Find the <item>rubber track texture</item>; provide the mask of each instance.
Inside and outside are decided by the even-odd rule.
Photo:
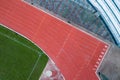
[[[95,37],[94,37],[87,33],[82,30],[78,29],[73,26],[66,23],[48,14],[29,5],[20,0],[8,0],[10,1],[4,0],[0,0],[0,23],[17,32],[25,36],[33,42],[43,50],[44,50],[47,55],[52,59],[61,71],[64,76],[66,80],[98,80],[98,78],[96,75],[96,71],[103,57],[107,50],[109,45]]]

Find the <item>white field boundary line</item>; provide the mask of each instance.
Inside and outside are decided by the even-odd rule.
[[[46,67],[47,69],[48,63],[50,59],[48,59],[48,61],[42,72],[41,76],[39,78],[39,80],[41,80],[41,77],[43,73],[44,72],[45,72]]]
[[[94,38],[95,38],[101,41],[102,42],[107,44],[108,46],[107,51],[105,52],[103,57],[101,61],[100,62],[99,66],[97,68],[96,72],[95,72],[97,76],[99,79],[100,80],[99,75],[97,73],[98,70],[103,61],[105,57],[108,52],[109,49],[111,45],[104,41],[86,32],[85,31],[73,26],[73,25],[68,23],[63,20],[62,20],[59,18],[41,9],[33,5],[32,5],[29,3],[23,0],[20,0],[27,4],[37,9],[38,10],[39,10],[57,19],[69,25],[74,28],[87,34],[93,37]]]
[[[38,59],[37,59],[35,64],[27,80],[29,80],[29,79],[33,72],[38,63],[39,60],[42,54],[39,53],[39,51],[37,51],[26,45],[18,41],[13,38],[9,37],[9,36],[4,34],[0,32],[0,34],[16,42],[30,49],[31,51],[31,49],[36,52],[37,52],[39,56]]]
[[[28,48],[29,49],[36,52],[37,53],[39,54],[37,55],[42,55],[40,52],[24,44],[16,39],[9,36],[0,32],[0,34],[8,38],[21,45]]]
[[[104,43],[105,43],[110,46],[111,45],[106,42],[96,37],[91,34],[90,34],[83,30],[79,28],[74,26],[71,24],[70,24],[63,20],[47,12],[42,9],[30,4],[30,3],[27,2],[23,0],[20,1],[24,3],[25,3],[31,6],[36,9],[36,10],[41,11],[56,19],[57,19],[66,24],[67,24],[72,27],[84,33],[85,33],[90,36],[97,39],[98,40],[99,40]]]
[[[22,36],[31,42],[35,45],[40,49],[41,49],[43,53],[41,53],[38,51],[30,47],[30,48],[28,47],[30,46],[25,45],[30,49],[31,49],[34,51],[38,52],[38,54],[42,55],[40,54],[45,54],[50,58],[43,49],[38,46],[38,45],[28,38],[22,34],[18,32],[17,32],[14,30],[8,27],[1,23],[0,24],[1,25],[10,30]],[[11,38],[8,36],[10,39],[14,39],[13,40],[15,39]],[[20,41],[17,42],[22,43]],[[6,35],[6,37],[7,37],[7,36]],[[16,39],[16,41],[17,41],[17,40]]]
[[[79,29],[80,28],[75,27],[72,25],[62,20],[61,19],[54,16],[49,13],[48,13],[45,11],[41,9],[36,7],[37,6],[32,5],[27,2],[23,0],[20,0],[27,4],[37,9],[38,10],[40,10],[45,13],[63,22],[73,27],[73,28],[77,28],[76,29],[85,33],[103,42],[104,43],[106,43],[110,48],[110,44],[109,44],[106,42],[88,33],[83,30]],[[30,39],[23,35],[19,33],[12,29],[11,29],[0,23],[0,24],[13,31],[21,35],[26,38],[32,42]],[[34,43],[36,45],[45,53],[47,53],[42,49],[38,46],[38,45]],[[104,56],[106,55],[107,51],[106,52]],[[46,55],[50,58],[47,54]],[[101,60],[101,62],[100,65],[102,62]],[[103,58],[102,59],[103,61]],[[96,74],[97,74],[97,73],[96,72]]]
[[[39,78],[39,80],[41,80],[41,76],[43,75],[43,71],[44,73],[45,71],[49,64],[48,64],[50,60],[55,66],[55,63],[51,60],[53,59],[48,59],[48,61],[42,72],[42,74]]]
[[[93,58],[100,44],[100,41],[97,45],[97,46],[94,51],[90,60],[87,65],[88,66]]]
[[[6,26],[4,24],[0,23],[0,25],[1,25],[10,30],[20,35],[27,39],[27,40],[31,41],[32,43],[38,47],[39,49],[41,49],[43,53],[42,54],[46,54],[48,58],[49,57],[50,58],[42,48],[40,48],[40,46],[37,45],[36,43],[34,43],[34,42],[22,34]],[[11,38],[12,39],[12,38]],[[38,51],[37,51],[38,52]],[[38,53],[39,54],[39,53]],[[41,55],[41,54],[40,54]]]
[[[112,46],[108,46],[102,58],[101,59],[100,63],[99,64],[95,73],[99,79],[100,80],[101,80],[97,72],[101,65],[105,57],[109,51],[109,50],[111,47]]]
[[[60,70],[55,64],[52,59],[49,59],[48,62],[51,61],[52,65],[56,66],[59,70]],[[42,73],[45,72],[45,71],[49,64],[47,63]],[[61,74],[62,78],[63,76],[63,80],[65,80],[65,79],[62,73]],[[40,75],[39,80],[41,80],[41,76]]]
[[[0,32],[1,35],[3,35],[8,38],[24,46],[30,49],[31,50],[32,50],[38,53],[39,56],[38,59],[41,57],[43,53],[45,53],[40,47],[40,49],[44,52],[42,53],[41,53],[38,51],[24,44],[19,41],[12,38],[13,37],[9,37],[9,36],[4,34]],[[15,32],[20,35],[24,37],[25,36],[11,29],[4,25],[0,23],[0,25],[1,25],[7,28],[8,29],[9,29],[14,32]],[[37,64],[39,60],[37,60],[35,66]],[[32,75],[33,69],[32,71],[29,76]],[[31,40],[26,37],[25,38],[31,41],[32,42]],[[38,46],[35,44],[38,48],[40,46]],[[48,55],[49,59],[51,58],[49,57]]]
[[[30,78],[36,67],[38,63],[41,56],[40,54],[38,58],[36,61],[32,70],[27,79],[28,80],[30,80]]]
[[[108,51],[110,48],[110,46],[104,45],[107,46],[107,49],[103,55],[104,56],[100,59],[102,60],[98,62],[100,62],[98,65],[97,69],[95,70],[95,74],[96,74],[99,80],[102,80],[99,78],[99,74],[98,76],[97,72],[103,61],[105,57],[108,52]],[[97,49],[99,48],[100,42],[99,42],[95,50],[93,56],[92,54],[91,60],[93,58]],[[91,64],[90,63],[90,61],[89,61],[87,65]],[[105,47],[102,48],[102,49],[103,50]],[[98,55],[101,55],[101,51],[100,54]],[[96,60],[96,62],[97,62],[97,61]]]

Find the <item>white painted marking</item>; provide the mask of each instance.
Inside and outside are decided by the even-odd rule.
[[[93,66],[96,68],[99,66],[95,65]]]
[[[55,16],[50,13],[49,13],[46,11],[33,5],[32,5],[29,3],[23,0],[20,0],[23,2],[33,7],[38,10],[43,12],[49,15],[49,16],[53,16],[52,17],[57,19],[66,24],[67,24],[73,28],[74,28],[82,32],[83,32],[88,35],[96,39],[101,41],[101,42],[105,43],[110,46],[111,45],[106,42],[98,38],[87,32],[79,28],[74,26],[71,24],[70,24],[63,20]]]
[[[96,64],[99,64],[101,62],[96,62]]]
[[[105,52],[101,52],[102,56]]]
[[[98,57],[98,61],[101,61],[100,57],[99,59]]]
[[[48,70],[48,72],[47,70],[45,74],[47,77],[51,77],[52,75],[52,71]]]
[[[101,58],[104,56],[100,55],[98,56]]]

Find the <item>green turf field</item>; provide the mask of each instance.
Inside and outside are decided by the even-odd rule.
[[[48,57],[37,47],[32,43],[26,39],[16,33],[15,33],[0,25],[0,80],[38,80],[48,60]]]

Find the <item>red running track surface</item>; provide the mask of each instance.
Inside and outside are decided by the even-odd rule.
[[[9,28],[25,36],[32,41],[38,45],[41,49],[45,51],[50,58],[53,59],[53,60],[61,71],[64,76],[66,80],[98,80],[98,78],[95,73],[97,69],[100,64],[101,60],[106,52],[108,48],[108,44],[107,44],[96,38],[90,35],[83,31],[78,29],[73,26],[66,23],[46,13],[41,10],[39,10],[25,3],[20,0],[0,0],[0,23],[7,26]]]

